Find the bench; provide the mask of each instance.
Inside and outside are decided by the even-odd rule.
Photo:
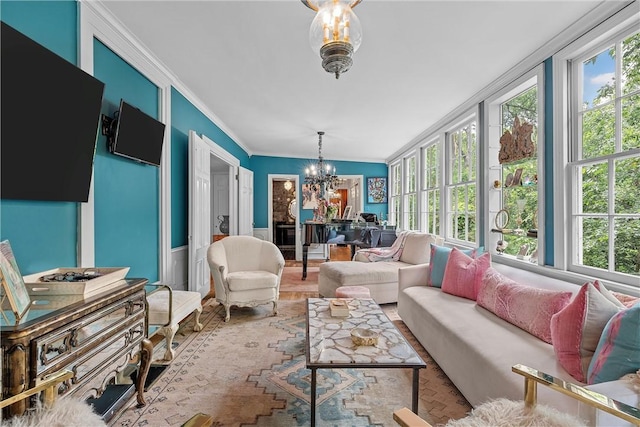
[[[165,362],[173,359],[174,353],[172,346],[173,339],[179,327],[179,323],[192,313],[195,313],[194,325],[193,330],[197,332],[201,330],[203,326],[199,321],[200,315],[202,311],[201,296],[199,292],[177,290],[173,290],[169,287],[165,287],[167,291],[163,289],[150,294],[147,298],[149,310],[149,324],[158,325],[163,325],[159,331],[165,338],[166,346],[164,357]]]

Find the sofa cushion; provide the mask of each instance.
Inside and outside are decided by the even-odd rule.
[[[578,381],[586,382],[587,371],[603,330],[611,317],[624,308],[623,304],[616,300],[603,285],[597,282],[584,284],[570,303],[551,318],[551,333],[554,350],[560,364]]]
[[[487,252],[475,259],[463,253],[463,251],[453,248],[450,254],[445,270],[442,283],[442,291],[454,295],[470,299],[475,301],[484,274],[491,264],[490,254]]]
[[[447,262],[452,249],[448,247],[437,245],[432,243],[430,246],[430,260],[428,277],[427,282],[428,286],[441,287]],[[482,249],[477,250],[475,249],[469,249],[465,250],[462,250],[463,253],[472,257],[475,257],[476,252],[481,254]]]
[[[617,380],[626,374],[635,372],[640,369],[640,303],[616,313],[608,322],[602,334],[588,370],[587,380],[588,384],[592,384]]]
[[[409,233],[406,237],[402,251],[399,260],[402,262],[410,264],[425,264],[430,262],[430,244],[436,244],[439,240],[438,236],[425,233]]]
[[[483,277],[477,297],[477,304],[485,308],[505,320],[517,326],[548,343],[552,342],[550,327],[551,317],[567,305],[572,297],[572,293],[567,291],[555,291],[522,285],[504,276],[490,267]]]

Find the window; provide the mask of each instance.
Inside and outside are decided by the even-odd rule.
[[[640,184],[640,33],[628,31],[624,35],[616,37],[570,61],[571,97],[570,120],[573,125],[571,132],[572,149],[569,155],[568,179],[571,184],[570,213],[571,224],[568,238],[570,253],[569,266],[572,270],[629,283],[640,275],[640,199],[637,195]]]
[[[417,230],[417,187],[416,183],[417,179],[416,168],[416,155],[414,154],[404,159],[405,183],[405,191],[403,195],[403,228],[407,230]]]
[[[422,180],[421,185],[421,194],[420,198],[421,202],[420,217],[421,231],[436,235],[440,235],[440,160],[440,145],[437,140],[421,149]]]
[[[390,166],[391,185],[390,198],[390,224],[394,225],[395,224],[397,228],[401,227],[400,221],[401,215],[400,215],[402,188],[401,164],[397,163]]]
[[[477,211],[476,194],[477,141],[475,117],[447,134],[446,139],[447,143],[448,157],[447,183],[446,187],[447,195],[447,228],[446,237],[455,240],[472,243],[477,242],[476,223]]]

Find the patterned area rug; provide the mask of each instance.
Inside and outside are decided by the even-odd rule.
[[[280,300],[278,317],[270,316],[270,304],[254,308],[232,308],[230,323],[224,323],[222,306],[210,299],[205,306],[201,320],[205,326],[200,333],[192,333],[192,319],[184,323],[176,336],[176,357],[162,375],[145,394],[147,406],[137,409],[133,400],[125,411],[111,422],[110,426],[179,426],[197,412],[213,415],[215,426],[303,426],[310,423],[309,393],[310,389],[310,371],[305,368],[305,300]],[[411,369],[334,369],[318,371],[318,395],[317,426],[394,426],[392,411],[411,404]],[[393,305],[387,305],[385,312],[427,362],[428,368],[421,371],[419,415],[435,425],[463,417],[472,409],[398,318]],[[163,355],[163,345],[157,345],[153,355]]]

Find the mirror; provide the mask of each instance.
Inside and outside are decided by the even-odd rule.
[[[294,199],[290,201],[288,207],[288,214],[290,218],[294,220],[296,219],[297,207],[297,203],[296,199]]]

